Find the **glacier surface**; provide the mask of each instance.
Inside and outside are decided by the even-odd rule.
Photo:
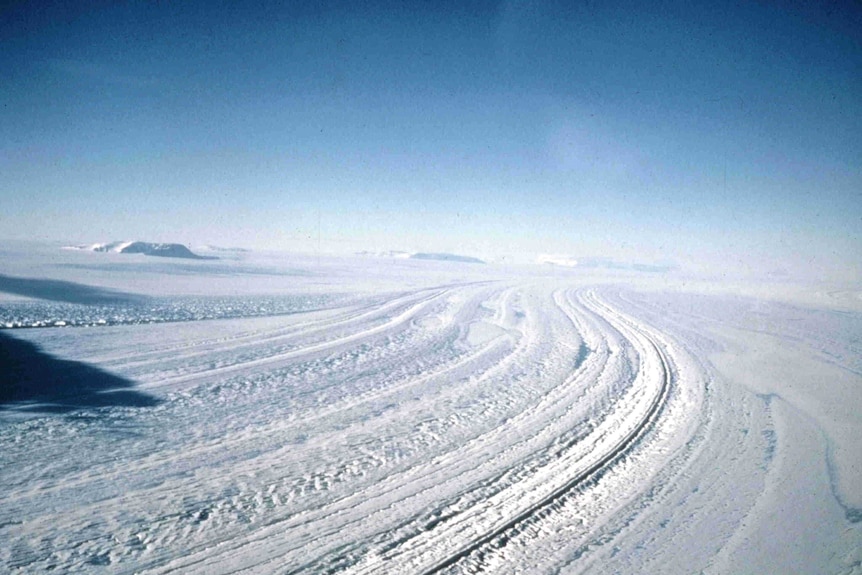
[[[241,253],[231,260],[170,261],[19,246],[5,251],[0,279],[0,541],[0,571],[27,573],[862,573],[862,304],[858,290],[762,284],[741,289],[620,269],[472,266],[447,261]]]

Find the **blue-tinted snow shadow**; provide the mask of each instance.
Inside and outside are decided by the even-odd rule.
[[[0,410],[17,409],[36,412],[63,413],[78,409],[116,406],[135,407],[150,407],[160,404],[160,399],[132,389],[135,385],[133,381],[111,374],[96,367],[79,362],[57,358],[40,350],[38,346],[6,335],[0,331]]]
[[[0,274],[0,291],[17,295],[34,298],[78,304],[92,305],[109,304],[126,304],[139,303],[147,300],[144,296],[105,289],[67,281],[32,278],[14,277]]]

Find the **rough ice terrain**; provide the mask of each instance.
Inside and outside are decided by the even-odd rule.
[[[245,253],[232,260],[171,262],[135,257],[19,248],[3,251],[0,291],[0,572],[20,573],[862,573],[862,304],[858,290],[772,289],[728,290],[670,284],[659,275],[615,270],[504,267],[389,258],[305,258]]]

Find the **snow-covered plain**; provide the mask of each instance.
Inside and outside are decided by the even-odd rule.
[[[735,287],[631,270],[486,266],[410,259],[306,257],[244,253],[228,260],[180,261],[19,245],[0,252],[0,374],[0,572],[178,573],[862,573],[862,302],[858,288],[761,284]]]

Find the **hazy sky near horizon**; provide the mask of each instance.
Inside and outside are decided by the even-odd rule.
[[[234,3],[226,7],[203,2],[20,2],[0,14],[0,236],[89,242],[128,239],[304,250],[316,250],[318,228],[325,251],[392,249],[459,252],[493,259],[551,253],[658,261],[710,261],[755,266],[829,268],[859,274],[862,232],[862,10],[859,3],[591,2],[367,3]]]

